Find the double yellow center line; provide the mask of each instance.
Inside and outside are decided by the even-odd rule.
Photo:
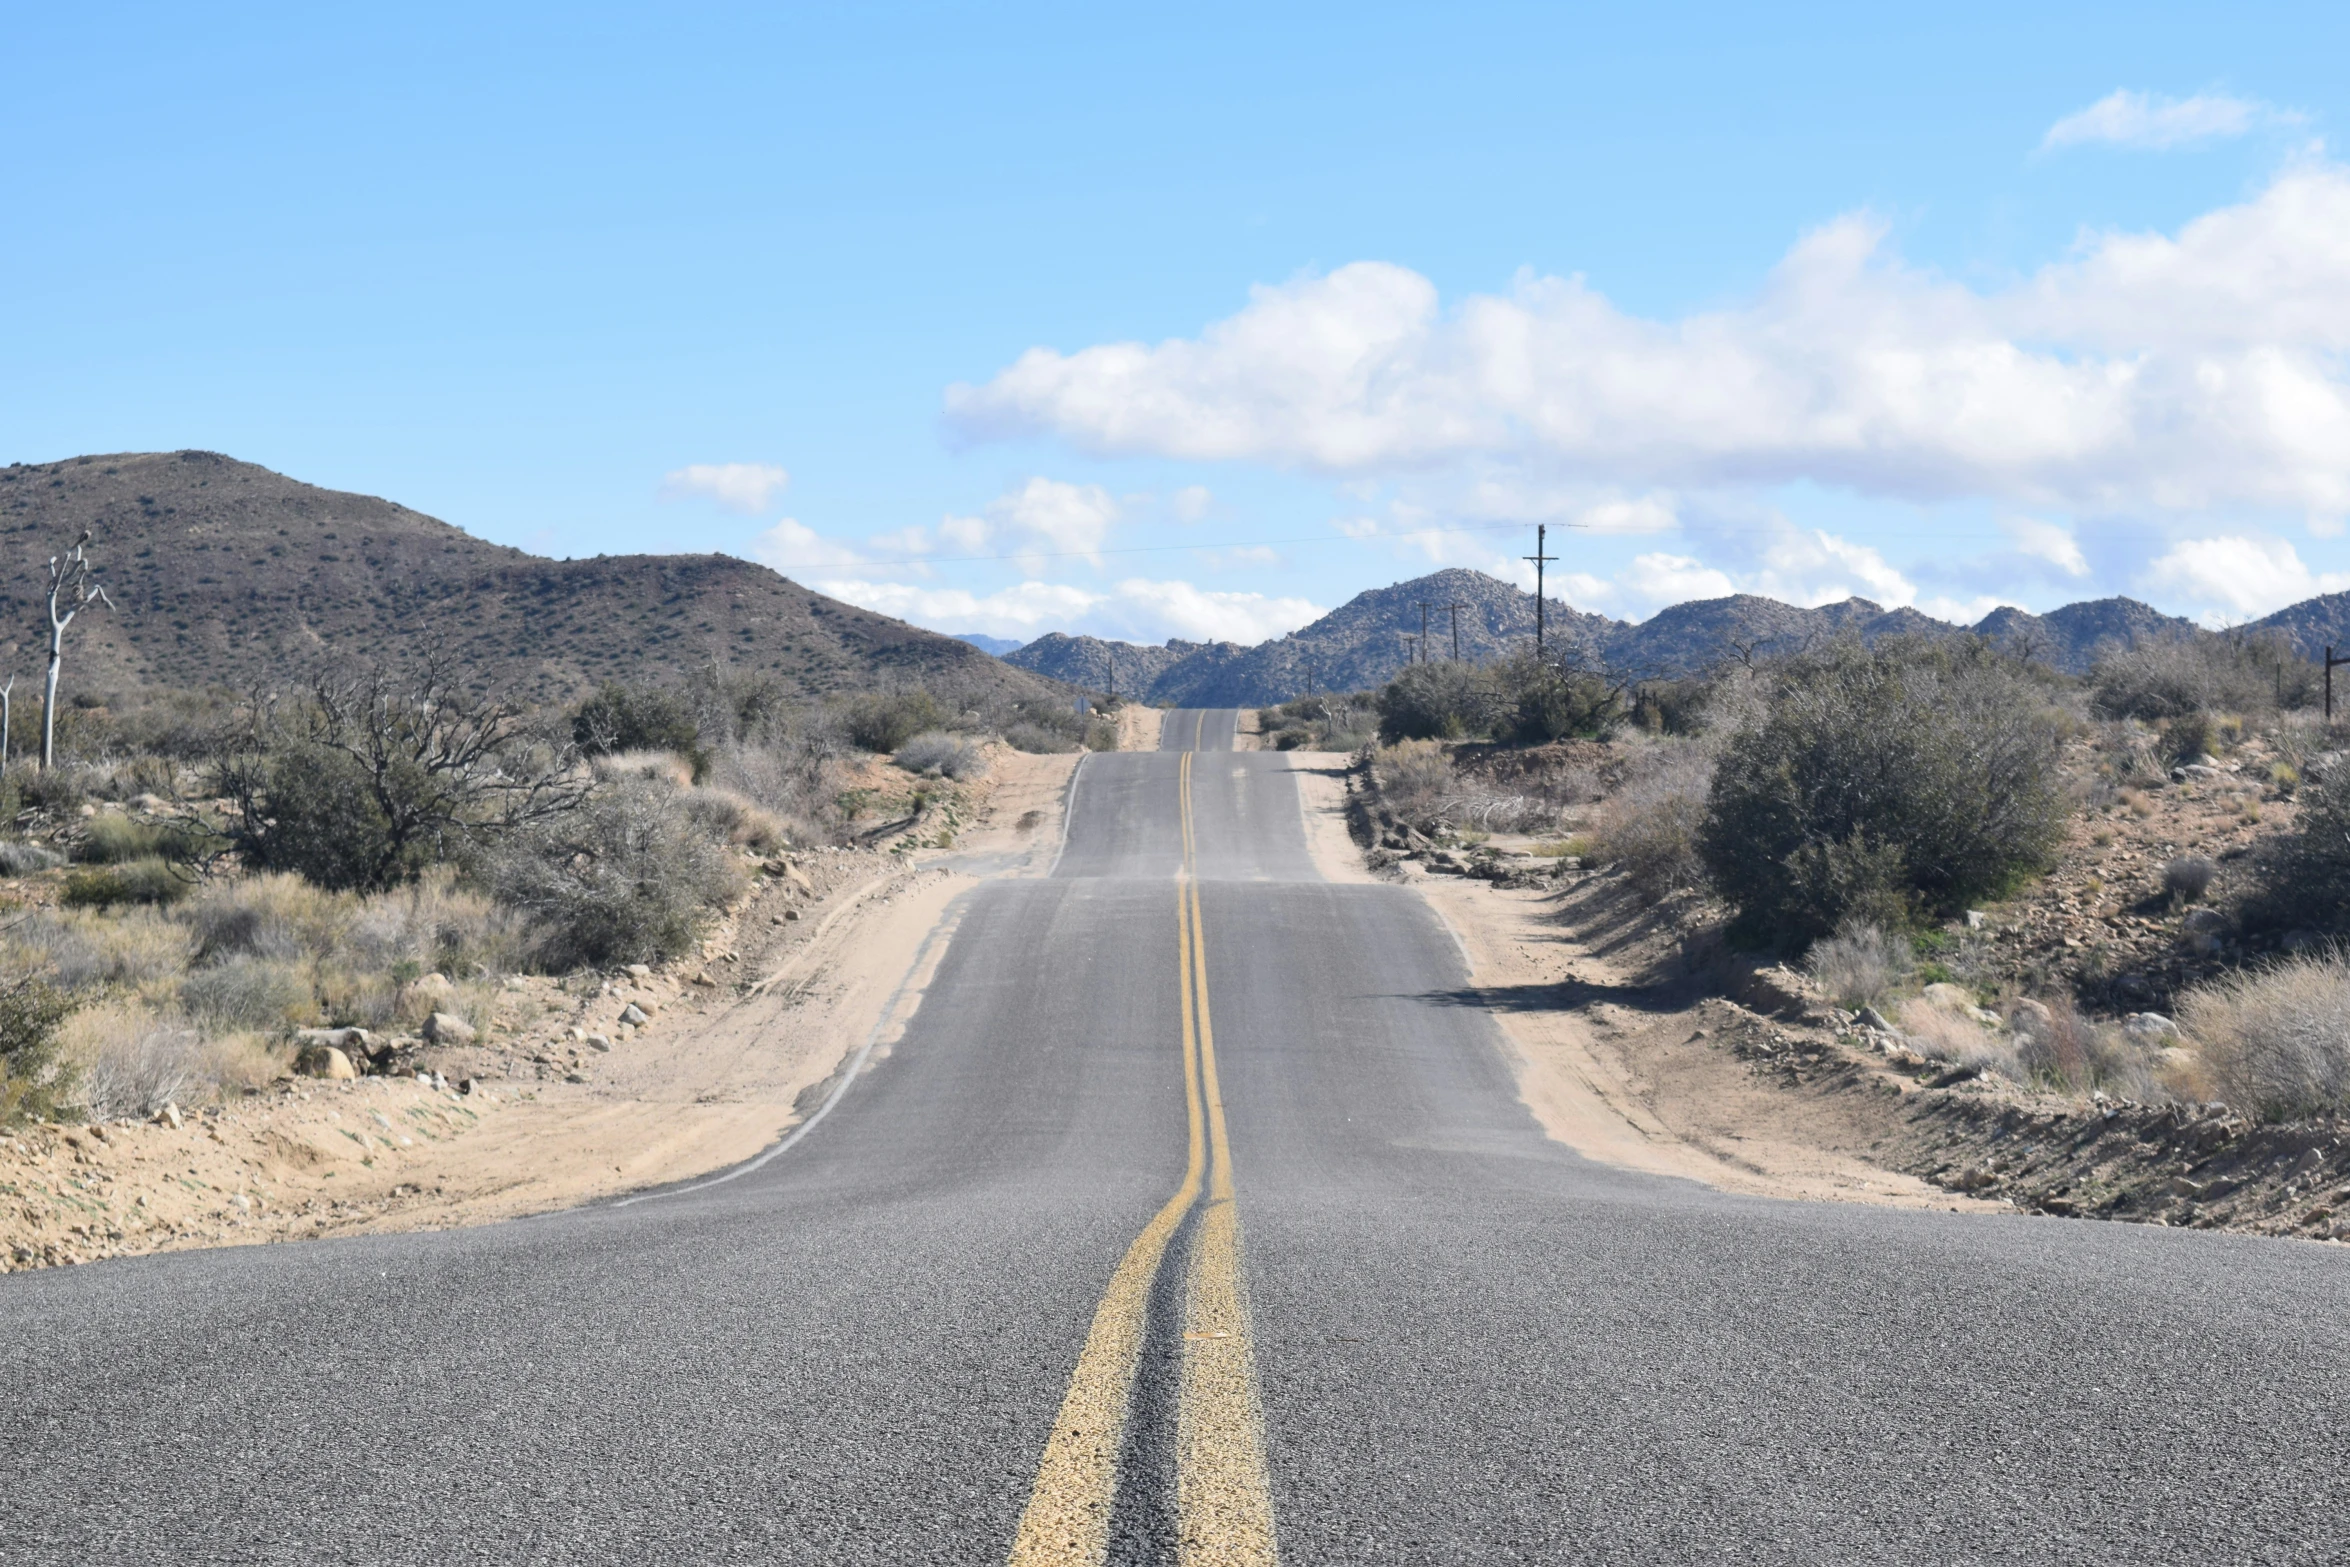
[[[1181,1033],[1189,1136],[1187,1165],[1178,1189],[1129,1246],[1099,1304],[1045,1451],[1009,1559],[1013,1567],[1102,1563],[1106,1556],[1129,1410],[1144,1340],[1149,1298],[1170,1242],[1197,1207],[1184,1294],[1182,1356],[1175,1438],[1178,1559],[1187,1564],[1268,1567],[1277,1560],[1270,1493],[1242,1273],[1242,1248],[1209,1005],[1203,928],[1195,867],[1191,752],[1178,765],[1183,867],[1177,881]]]

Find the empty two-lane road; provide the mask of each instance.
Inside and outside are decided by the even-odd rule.
[[[2317,1562],[2350,1559],[2343,1495],[2350,1271],[2340,1250],[2161,1229],[1740,1200],[1584,1163],[1540,1135],[1447,933],[1409,890],[1318,880],[1285,758],[1231,751],[1234,714],[1173,713],[1165,753],[1087,758],[1053,874],[976,889],[908,1031],[795,1147],[728,1183],[486,1229],[153,1257],[0,1278],[0,1561],[1287,1562]]]

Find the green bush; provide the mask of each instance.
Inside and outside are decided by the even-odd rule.
[[[60,899],[66,906],[102,909],[135,904],[162,905],[177,902],[189,893],[193,883],[160,858],[149,858],[120,865],[97,867],[69,874]]]
[[[2336,782],[2343,770],[2338,764],[2315,781],[2303,783],[2296,796],[2298,807],[2292,830],[2264,840],[2255,854],[2249,876],[2241,876],[2237,912],[2246,927],[2265,930],[2307,929],[2330,934],[2350,934],[2350,778]]]
[[[538,959],[553,970],[649,961],[683,953],[696,942],[711,910],[735,892],[741,876],[730,855],[691,824],[667,785],[637,780],[600,795],[583,808],[508,838],[489,859],[485,870],[498,899],[534,918],[539,927]]]
[[[1522,745],[1539,745],[1570,737],[1605,738],[1619,726],[1624,716],[1623,688],[1596,673],[1544,665],[1528,657],[1503,666],[1499,676],[1506,690],[1515,691],[1510,738]]]
[[[2310,701],[2319,683],[2312,666],[2279,641],[2193,632],[2183,637],[2148,641],[2102,657],[2091,673],[2092,708],[2100,717],[2163,720],[2209,711],[2254,712],[2301,705]]]
[[[1852,918],[1893,927],[2003,889],[2022,873],[2044,867],[2062,835],[2065,811],[2057,780],[2057,735],[2034,686],[2013,663],[1976,644],[1890,644],[1873,651],[1843,644],[1780,666],[1760,722],[1730,739],[1715,771],[1699,847],[1713,881],[1748,931],[1809,940]]]
[[[90,822],[76,856],[89,864],[112,864],[159,856],[164,833],[160,827],[114,813],[104,813]]]
[[[649,750],[673,752],[697,760],[696,775],[700,776],[700,723],[693,703],[686,694],[668,690],[632,687],[608,682],[576,709],[571,727],[575,742],[585,754],[594,755]]]
[[[322,746],[289,744],[261,760],[258,799],[231,834],[249,869],[291,872],[327,889],[372,889],[406,879],[427,861],[426,843],[398,844],[367,769],[345,753]]]
[[[1409,665],[1378,695],[1379,737],[1390,746],[1404,740],[1483,738],[1492,735],[1510,702],[1494,670],[1452,660]]]
[[[916,692],[866,695],[851,702],[844,714],[844,728],[851,742],[868,751],[891,755],[917,734],[944,726],[946,716],[928,692]]]
[[[76,1006],[64,992],[38,979],[26,979],[0,989],[0,1124],[54,1116],[74,1085],[72,1069],[59,1058],[58,1029]]]

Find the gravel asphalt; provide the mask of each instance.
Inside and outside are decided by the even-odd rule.
[[[1517,1098],[1501,1039],[1438,918],[1408,889],[1319,880],[1283,759],[1233,750],[1232,713],[1169,714],[1167,744],[1192,749],[1197,873],[1278,1553],[1289,1562],[2306,1563],[2350,1561],[2350,1250],[2150,1227],[1750,1200],[1589,1164],[1544,1137]],[[0,1562],[1001,1562],[1110,1275],[1185,1170],[1174,754],[1087,757],[1053,875],[980,885],[911,1025],[799,1145],[730,1183],[479,1229],[162,1255],[0,1278]],[[1154,1294],[1125,1445],[1110,1559],[1175,1561],[1181,1302]]]

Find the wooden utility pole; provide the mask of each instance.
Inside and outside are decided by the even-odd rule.
[[[1452,661],[1459,662],[1461,657],[1458,613],[1459,609],[1466,606],[1463,601],[1452,601],[1445,606],[1450,614],[1451,627]]]
[[[2333,670],[2341,665],[2350,664],[2350,655],[2337,656],[2332,645],[2324,647],[2324,715],[2329,724],[2333,718]]]
[[[1105,642],[1105,652],[1108,664],[1108,697],[1114,703],[1116,698],[1115,677],[1115,643]]]
[[[1417,601],[1420,612],[1420,631],[1418,644],[1421,659],[1426,662],[1429,631],[1429,613],[1432,606],[1428,601]]]
[[[1543,653],[1545,642],[1545,622],[1544,565],[1557,558],[1548,556],[1546,552],[1546,525],[1538,524],[1537,550],[1534,556],[1526,557],[1537,565],[1537,647],[1538,657]]]
[[[1403,639],[1407,644],[1407,665],[1418,662],[1418,639],[1409,633],[1403,633]]]

